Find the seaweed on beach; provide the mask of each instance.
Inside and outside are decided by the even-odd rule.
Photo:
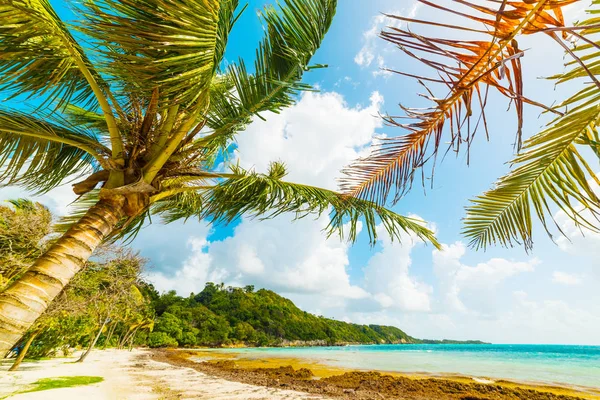
[[[440,400],[580,400],[585,398],[565,393],[574,393],[574,391],[557,387],[519,387],[514,382],[499,381],[492,383],[479,383],[466,380],[434,378],[412,378],[401,376],[394,376],[377,372],[352,371],[319,379],[315,378],[311,370],[304,368],[295,368],[291,365],[272,368],[265,367],[257,368],[245,368],[232,359],[200,362],[195,362],[188,357],[193,353],[182,351],[156,350],[152,353],[155,360],[178,366],[183,366],[230,380],[263,386],[283,388],[336,398],[364,400],[382,399],[423,400],[435,399]]]

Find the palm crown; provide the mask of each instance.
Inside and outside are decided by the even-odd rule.
[[[277,112],[293,104],[296,94],[311,87],[300,81],[305,72],[322,66],[309,64],[336,14],[336,0],[287,0],[278,7],[266,7],[261,14],[265,27],[252,67],[240,60],[225,65],[224,56],[229,34],[241,11],[237,0],[83,0],[76,10],[80,20],[69,25],[59,19],[47,0],[7,0],[0,4],[0,89],[19,99],[24,97],[38,99],[38,107],[27,112],[4,107],[0,109],[0,183],[15,184],[43,193],[61,184],[67,178],[79,176],[81,180],[74,185],[79,210],[65,220],[63,226],[71,229],[19,280],[0,295],[0,352],[17,339],[69,280],[102,239],[136,233],[150,214],[158,214],[168,221],[192,217],[229,222],[243,215],[270,217],[285,212],[295,212],[299,218],[309,213],[331,215],[329,233],[342,233],[345,226],[352,241],[356,236],[359,219],[364,221],[372,242],[376,239],[376,225],[380,220],[390,235],[399,239],[402,232],[410,232],[437,245],[432,233],[418,221],[395,214],[374,203],[351,196],[282,180],[286,173],[284,164],[274,162],[265,175],[235,167],[224,173],[214,166],[229,152],[234,139],[255,117],[264,118],[263,112]]]

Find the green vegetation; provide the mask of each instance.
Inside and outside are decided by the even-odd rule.
[[[41,379],[33,383],[34,387],[21,392],[20,393],[34,392],[39,391],[61,388],[65,388],[93,384],[101,382],[104,380],[102,377],[92,376],[70,376],[72,377],[67,377],[47,378]]]
[[[313,345],[338,345],[350,343],[370,344],[421,343],[440,343],[436,341],[425,341],[411,337],[400,329],[390,326],[352,324],[314,315],[301,310],[288,299],[282,297],[270,290],[262,289],[255,291],[253,285],[242,288],[226,287],[222,284],[207,283],[203,291],[185,298],[178,296],[173,291],[160,295],[155,291],[151,285],[147,285],[145,290],[157,315],[154,331],[150,333],[147,344],[151,347],[247,345],[252,346]],[[461,343],[454,341],[446,341],[450,343]]]
[[[301,310],[290,301],[269,290],[263,289],[254,292],[254,287],[236,288],[207,283],[203,290],[186,298],[178,296],[173,291],[160,295],[154,291],[151,285],[146,286],[157,316],[154,330],[149,336],[148,345],[152,347],[241,345],[260,346],[277,346],[290,344],[334,345],[348,343],[414,343],[418,341],[397,328],[384,326],[352,324],[316,316]]]
[[[16,392],[11,395],[42,391],[53,389],[74,387],[98,383],[104,380],[102,377],[92,376],[66,376],[68,377],[45,378],[32,383],[32,387],[31,388]]]
[[[41,204],[24,199],[9,200],[6,205],[0,204],[0,290],[22,275],[25,270],[42,254],[46,243],[44,238],[52,232],[51,224],[52,216],[49,210]]]
[[[152,327],[154,314],[149,307],[149,302],[137,288],[141,282],[139,276],[145,261],[132,252],[116,246],[105,246],[97,250],[94,259],[87,262],[84,267],[71,281],[11,351],[17,357],[10,370],[16,370],[25,356],[36,358],[54,355],[59,351],[68,355],[73,347],[87,347],[90,351],[98,340],[102,339],[102,344],[120,347],[131,346],[137,336],[144,336]],[[43,205],[22,199],[10,201],[7,206],[0,206],[0,273],[0,289],[19,278],[40,253],[52,242],[52,215]],[[89,351],[81,357],[82,362]]]

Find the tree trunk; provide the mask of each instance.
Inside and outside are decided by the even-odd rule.
[[[133,350],[132,349],[135,337],[139,328],[139,326],[135,328],[129,340],[129,351]]]
[[[130,328],[124,335],[119,343],[118,348],[119,349],[123,349],[127,342],[130,337],[130,336],[135,329],[133,330]]]
[[[104,344],[103,349],[106,349],[108,345],[110,340],[112,337],[118,323],[118,322],[113,323],[110,328],[106,339]]]
[[[102,325],[98,331],[98,333],[94,339],[90,344],[87,349],[76,362],[84,362],[88,355],[92,350],[96,344],[102,333],[102,331],[106,325],[107,321],[108,323],[108,318],[106,318],[102,324]]]
[[[77,361],[78,363],[82,363],[87,357],[97,342],[105,326],[108,321],[108,318],[106,318],[98,331],[97,335],[95,337],[91,342],[87,350],[81,356]]]
[[[12,365],[8,371],[16,371],[20,365],[28,351],[33,341],[38,335],[41,331],[42,330],[37,330],[31,334],[21,351],[19,353],[15,361]]]
[[[125,201],[124,197],[101,200],[94,206],[73,226],[42,255],[22,277],[14,282],[0,294],[0,354],[4,354],[13,347],[26,332],[71,279],[83,266],[97,246],[112,232],[119,221],[124,215]]]
[[[125,339],[128,332],[125,332],[120,336],[118,341],[117,344],[117,349],[122,349],[122,345],[124,340]]]

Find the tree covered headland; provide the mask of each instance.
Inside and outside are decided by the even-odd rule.
[[[282,297],[270,290],[262,289],[255,291],[253,285],[242,288],[226,287],[222,284],[207,283],[204,289],[199,293],[184,297],[178,296],[172,291],[159,295],[150,284],[146,285],[145,292],[149,298],[156,314],[156,320],[153,332],[148,335],[148,345],[152,347],[173,346],[212,346],[235,345],[266,346],[295,345],[335,345],[349,343],[415,343],[420,342],[398,328],[387,326],[353,324],[316,316],[301,310],[288,299]]]

